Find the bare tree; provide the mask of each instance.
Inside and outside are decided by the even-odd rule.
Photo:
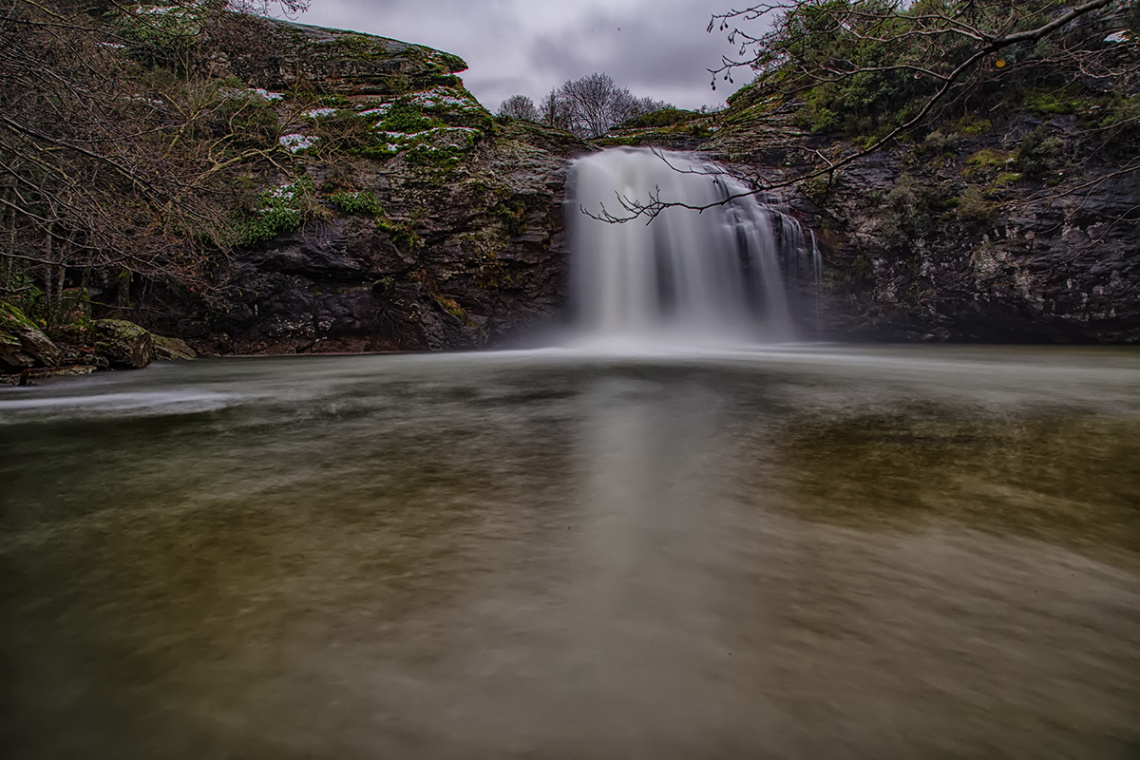
[[[214,254],[232,242],[232,184],[239,169],[247,169],[249,160],[273,160],[274,137],[259,145],[243,145],[238,138],[261,106],[252,98],[234,98],[230,85],[197,74],[211,55],[205,30],[220,31],[243,14],[213,5],[180,0],[158,7],[120,6],[112,0],[89,4],[12,0],[0,9],[0,218],[4,238],[0,254],[0,290],[13,294],[33,286],[42,292],[48,320],[57,314],[65,281],[83,283],[93,271],[128,284],[132,272],[200,287]],[[184,75],[174,77],[147,66],[151,58],[138,50],[145,47]],[[266,4],[248,0],[238,10],[265,10]],[[298,0],[285,0],[285,10],[299,10]]]
[[[666,106],[666,104],[647,98],[636,98],[625,88],[620,88],[607,73],[595,73],[566,83],[558,90],[556,98],[561,101],[569,124],[568,129],[582,137],[591,138],[602,136],[614,127],[634,117]]]
[[[512,119],[517,119],[535,122],[539,121],[539,112],[531,98],[527,96],[519,94],[510,97],[504,100],[497,112],[499,116]]]
[[[570,130],[570,119],[565,102],[559,97],[558,88],[553,88],[542,100],[539,114],[541,123],[557,129]]]

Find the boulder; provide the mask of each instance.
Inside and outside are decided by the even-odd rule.
[[[153,360],[155,353],[152,335],[145,329],[134,323],[124,320],[107,319],[95,321],[96,339],[95,348],[97,353],[109,360],[113,367],[142,368],[148,366]]]
[[[190,346],[180,339],[161,336],[152,333],[155,357],[160,360],[188,360],[196,358],[197,354]]]
[[[55,366],[59,364],[61,356],[60,349],[19,309],[11,304],[0,302],[0,364],[12,369],[19,369],[36,366]]]

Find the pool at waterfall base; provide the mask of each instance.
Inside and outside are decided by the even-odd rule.
[[[219,359],[0,392],[0,674],[0,747],[16,758],[490,758],[1135,757],[1140,745],[1140,533],[1140,356],[1132,349],[787,346],[628,358],[569,349],[441,355]]]

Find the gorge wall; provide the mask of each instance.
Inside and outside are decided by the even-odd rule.
[[[255,176],[234,203],[245,203],[248,236],[216,270],[212,289],[200,298],[143,283],[136,285],[139,320],[162,333],[178,335],[207,353],[269,353],[459,349],[506,343],[525,329],[557,318],[565,298],[566,235],[563,204],[569,158],[596,149],[566,133],[525,122],[497,122],[464,88],[455,73],[466,67],[456,56],[384,38],[261,19],[260,45],[252,52],[239,45],[215,62],[216,75],[238,77],[280,137],[278,171]]]
[[[826,263],[815,335],[823,339],[907,341],[1114,343],[1140,343],[1140,175],[1118,172],[1128,145],[1107,149],[1080,126],[1082,103],[1076,100],[986,111],[947,121],[918,141],[901,142],[866,157],[826,178],[809,181],[781,197],[815,232]],[[742,92],[722,114],[695,118],[665,128],[619,130],[611,143],[687,147],[709,152],[744,173],[775,181],[803,172],[817,155],[836,159],[859,148],[855,143],[796,128],[792,117],[797,105]]]
[[[218,76],[233,76],[267,93],[266,110],[291,142],[281,143],[288,170],[253,178],[247,206],[251,228],[281,212],[302,220],[288,229],[270,228],[218,267],[216,292],[204,300],[154,289],[138,293],[144,323],[215,353],[452,349],[508,343],[527,328],[561,319],[566,299],[565,177],[570,158],[598,148],[538,124],[493,119],[454,76],[465,65],[453,55],[381,38],[278,22],[263,22],[268,30],[255,53],[240,49],[217,60]],[[823,339],[1113,343],[1140,343],[1140,184],[1135,174],[1113,176],[1114,158],[1086,141],[1071,108],[968,114],[917,141],[881,150],[825,180],[811,182],[781,199],[815,231],[826,263],[818,319],[807,331]],[[694,114],[666,127],[619,130],[602,144],[636,144],[700,150],[738,167],[776,178],[801,168],[810,152],[839,155],[852,144],[794,128],[789,105],[743,94],[719,115]],[[320,92],[320,107],[301,111],[292,92]]]

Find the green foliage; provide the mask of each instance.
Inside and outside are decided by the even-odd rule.
[[[1042,125],[1022,139],[1014,165],[1017,170],[1034,179],[1047,179],[1049,175],[1055,174],[1063,165],[1064,142],[1056,136],[1050,136],[1048,128]]]
[[[935,228],[938,216],[954,206],[953,199],[947,198],[946,188],[918,181],[907,174],[902,174],[894,187],[883,200],[878,232],[891,245],[903,245],[915,239],[924,237]]]
[[[795,98],[794,125],[815,132],[841,135],[865,147],[912,120],[926,101],[940,91],[950,73],[968,65],[928,115],[932,125],[963,112],[980,113],[1004,100],[1016,110],[1046,116],[1087,113],[1104,99],[1105,88],[1119,92],[1130,88],[1128,74],[1106,75],[1095,81],[1081,66],[1100,53],[1101,28],[1120,28],[1119,4],[1094,12],[1038,41],[1004,47],[992,57],[978,59],[979,38],[963,32],[961,24],[996,39],[1020,30],[1031,30],[1044,25],[1069,5],[1051,0],[1026,0],[1022,2],[964,3],[953,0],[814,0],[775,5],[770,29],[741,47],[756,54],[751,66],[761,72],[756,82],[730,99],[729,123],[764,97]],[[951,130],[972,138],[994,129],[988,118],[967,115]],[[1129,66],[1093,66],[1127,72]]]
[[[915,152],[922,154],[933,154],[939,156],[954,156],[958,151],[961,141],[959,135],[952,133],[947,134],[937,130],[928,134],[919,145]]]
[[[437,121],[425,116],[421,109],[414,105],[406,102],[398,102],[393,104],[382,120],[378,124],[376,128],[385,131],[412,134],[424,131],[440,125]]]
[[[627,128],[651,128],[672,126],[686,122],[700,115],[696,112],[670,107],[666,107],[634,118],[627,121],[620,126]]]
[[[342,191],[331,195],[327,200],[339,211],[345,214],[367,216],[383,216],[384,210],[375,194],[367,191],[355,192]]]
[[[791,83],[803,69],[829,71],[826,81],[812,80],[804,83],[803,105],[794,118],[797,125],[815,132],[840,133],[850,137],[874,135],[894,127],[908,119],[912,113],[915,98],[922,94],[921,86],[907,70],[891,69],[909,56],[904,44],[883,43],[871,37],[886,38],[906,25],[902,18],[889,16],[875,23],[874,29],[861,30],[868,35],[853,34],[852,30],[872,15],[885,9],[887,4],[878,0],[864,0],[859,14],[847,15],[853,6],[848,0],[826,0],[797,6],[782,18],[766,52],[771,61],[789,65],[781,74]]]
[[[243,228],[239,241],[240,245],[251,246],[274,239],[282,235],[288,234],[297,230],[302,226],[303,218],[298,210],[283,208],[271,208],[260,212],[255,218],[247,221]]]
[[[257,199],[257,206],[252,215],[241,225],[237,237],[238,244],[244,246],[252,246],[298,230],[302,226],[315,191],[313,184],[307,177],[303,177],[292,183],[260,193]]]
[[[332,94],[322,95],[318,100],[318,104],[322,107],[328,107],[340,109],[347,109],[352,107],[353,103],[349,98],[344,95],[337,93]]]
[[[957,201],[955,217],[966,227],[975,228],[984,226],[992,222],[998,212],[998,207],[979,186],[970,186]]]
[[[444,169],[452,168],[460,164],[465,156],[464,150],[456,147],[436,147],[429,145],[421,144],[413,147],[405,153],[405,159],[412,165],[429,168]]]
[[[492,209],[492,213],[504,223],[509,234],[518,235],[525,231],[528,211],[527,205],[520,201],[502,201]]]

